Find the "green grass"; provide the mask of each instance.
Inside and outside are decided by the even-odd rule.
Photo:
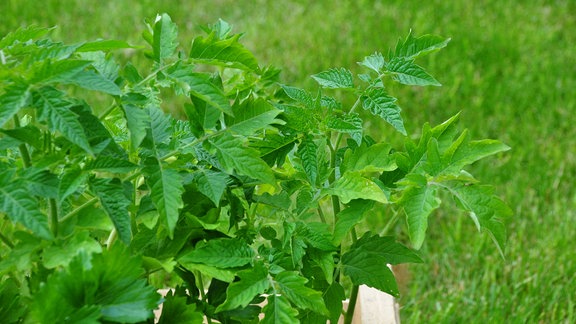
[[[475,165],[472,171],[482,180],[496,185],[498,193],[510,203],[515,213],[508,226],[510,235],[505,262],[501,259],[489,239],[476,233],[472,222],[463,215],[448,211],[436,214],[431,218],[430,235],[422,250],[427,263],[408,267],[403,273],[402,319],[404,323],[576,323],[576,189],[576,116],[576,33],[576,1],[517,1],[367,1],[190,1],[106,1],[96,2],[65,0],[26,1],[0,0],[0,35],[25,24],[58,25],[53,35],[58,39],[72,41],[101,38],[127,39],[134,44],[145,44],[140,38],[144,18],[153,18],[157,12],[168,12],[180,27],[182,44],[186,47],[199,30],[198,25],[213,22],[220,17],[233,24],[236,31],[245,31],[245,43],[263,62],[283,68],[283,80],[308,86],[314,83],[306,76],[334,66],[356,67],[355,62],[377,50],[385,51],[411,29],[417,34],[434,33],[453,38],[448,48],[420,63],[445,85],[441,88],[413,89],[394,87],[393,91],[403,107],[409,133],[418,134],[420,125],[426,121],[436,124],[462,110],[462,125],[468,127],[475,138],[487,137],[500,139],[512,147],[510,152]],[[380,129],[386,126],[374,121],[370,127],[376,136],[391,133]]]

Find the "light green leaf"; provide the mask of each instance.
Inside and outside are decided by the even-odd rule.
[[[82,70],[77,73],[72,77],[65,80],[61,80],[62,83],[67,84],[74,84],[79,86],[85,89],[99,91],[109,94],[114,95],[121,95],[122,93],[121,89],[111,80],[93,71],[89,70]]]
[[[314,107],[314,99],[313,99],[311,94],[307,91],[306,90],[295,87],[285,85],[281,85],[282,88],[288,97],[303,105],[308,108]]]
[[[125,194],[123,186],[119,179],[115,178],[113,179],[95,178],[90,181],[91,188],[99,199],[102,206],[114,224],[118,234],[118,236],[126,245],[130,244],[132,236],[130,216],[128,212],[128,207],[130,206],[131,202]]]
[[[363,129],[362,120],[358,114],[354,113],[343,115],[341,116],[334,114],[329,115],[326,124],[329,129],[337,131],[343,133],[349,134],[352,139],[359,145],[360,145],[362,141],[362,137]]]
[[[286,297],[299,308],[312,310],[313,311],[324,315],[328,315],[328,311],[323,301],[321,292],[310,288],[305,285],[308,280],[300,275],[296,272],[285,271],[278,274],[274,278],[279,288],[282,295]]]
[[[216,32],[212,32],[209,36],[205,38],[200,36],[195,38],[193,41],[189,57],[201,63],[217,65],[251,71],[259,71],[258,63],[254,55],[239,42],[240,34],[224,39],[220,38]]]
[[[443,154],[443,159],[445,163],[449,164],[448,169],[454,171],[458,171],[465,166],[473,163],[485,157],[508,150],[511,148],[497,140],[491,140],[487,139],[475,141],[470,140],[469,132],[466,129]]]
[[[224,269],[204,264],[200,263],[193,263],[189,262],[181,264],[187,269],[193,271],[197,271],[207,278],[214,278],[224,282],[232,283],[236,276],[236,271],[233,269]]]
[[[17,42],[24,43],[30,40],[35,40],[40,38],[50,32],[55,27],[49,28],[41,27],[33,25],[28,26],[19,28],[15,31],[9,33],[0,39],[0,49],[3,49],[12,45]]]
[[[297,154],[302,164],[302,167],[309,180],[311,186],[314,187],[316,186],[316,182],[318,175],[319,170],[318,161],[318,148],[314,140],[313,136],[306,134],[302,139],[301,143],[298,147]]]
[[[196,324],[203,323],[204,316],[202,312],[196,309],[196,304],[188,304],[187,302],[188,296],[176,296],[173,291],[171,291],[164,296],[164,301],[162,305],[162,312],[157,324]]]
[[[263,310],[265,316],[262,322],[264,324],[295,324],[300,323],[297,317],[298,315],[298,311],[290,305],[290,303],[287,298],[281,295],[269,295],[267,299],[267,304]]]
[[[398,203],[402,206],[406,214],[408,229],[411,241],[415,249],[419,249],[423,244],[428,224],[427,220],[432,211],[438,208],[441,202],[438,196],[436,187],[426,185],[421,186],[415,186],[405,189]]]
[[[342,255],[342,273],[347,276],[349,276],[354,285],[366,285],[387,293],[395,297],[399,297],[399,293],[396,281],[393,273],[388,267],[384,258],[371,256],[370,254],[362,251],[354,251],[353,250]]]
[[[128,129],[130,133],[130,141],[131,147],[134,151],[139,147],[143,140],[146,136],[146,131],[149,126],[151,121],[150,116],[146,111],[133,105],[129,104],[126,104],[121,106],[123,107]]]
[[[341,89],[354,88],[353,78],[350,70],[343,68],[332,68],[332,69],[312,75],[312,78],[316,80],[322,87],[326,88],[337,89]]]
[[[178,45],[178,39],[177,41],[178,32],[176,24],[172,22],[171,18],[168,14],[164,13],[160,15],[157,15],[153,29],[153,49],[154,57],[157,62],[162,62],[174,54]]]
[[[230,133],[226,132],[210,141],[212,145],[216,150],[216,155],[219,161],[226,172],[230,174],[235,170],[239,174],[248,176],[263,181],[264,183],[275,184],[274,174],[268,165],[261,159],[260,159],[257,151],[251,148],[245,146],[242,140],[233,136]]]
[[[397,168],[394,158],[390,153],[391,147],[388,143],[378,143],[370,146],[364,144],[352,150],[350,149],[345,152],[343,161],[341,167],[342,172],[350,171],[367,172],[377,172],[392,171]]]
[[[73,104],[68,101],[61,92],[53,88],[43,88],[35,93],[35,101],[37,106],[42,110],[41,115],[41,119],[46,120],[51,131],[58,131],[70,141],[91,154],[93,153],[85,133],[82,125],[78,119],[78,115],[71,110]]]
[[[337,246],[339,246],[344,238],[354,226],[360,222],[364,216],[374,205],[373,201],[367,200],[357,199],[350,202],[347,208],[346,208],[336,215],[336,223],[334,227],[334,233],[332,243]]]
[[[235,309],[239,307],[244,308],[257,296],[265,292],[270,286],[270,282],[268,278],[268,272],[262,263],[256,263],[253,268],[252,268],[238,272],[238,276],[239,280],[232,283],[228,286],[226,294],[226,301],[217,308],[216,312]]]
[[[281,112],[265,100],[261,98],[255,99],[250,98],[235,104],[232,107],[234,117],[226,116],[225,117],[227,127],[235,133],[247,136],[255,134],[258,131],[265,128],[274,123],[282,123],[282,121],[276,118]]]
[[[389,61],[386,65],[387,71],[392,73],[392,78],[402,84],[408,85],[425,86],[431,85],[436,86],[441,86],[441,84],[429,74],[421,67],[416,64],[411,60],[408,59],[395,57]]]
[[[210,170],[200,169],[194,173],[194,180],[198,188],[198,191],[206,196],[217,206],[219,206],[221,198],[227,186],[228,182],[230,178],[227,174],[221,172],[217,172]]]
[[[386,264],[390,264],[395,265],[403,263],[422,263],[423,261],[416,253],[403,245],[397,242],[393,236],[386,236],[372,235],[369,231],[361,238],[352,245],[350,249],[351,253],[366,253],[370,259],[377,258],[383,258]]]
[[[42,213],[39,208],[39,204],[23,183],[14,180],[9,172],[0,173],[0,210],[4,213],[14,222],[20,223],[30,230],[36,235],[42,238],[50,240],[53,237],[48,225],[48,217]]]
[[[401,57],[409,59],[413,59],[415,58],[443,48],[447,45],[451,38],[445,39],[439,36],[433,35],[423,35],[419,37],[414,37],[411,31],[407,38],[403,42],[400,40],[397,45],[394,54],[395,57]]]
[[[376,183],[369,179],[364,177],[358,172],[347,172],[329,188],[324,190],[326,193],[338,196],[345,205],[354,199],[365,199],[377,201],[383,203],[387,203],[388,199],[383,191]]]
[[[388,95],[383,88],[375,87],[370,87],[365,91],[361,97],[363,108],[370,111],[373,114],[380,117],[386,121],[402,134],[407,135],[400,113],[401,109],[396,103],[397,99]]]
[[[30,124],[23,127],[16,128],[12,129],[0,129],[0,132],[23,143],[27,143],[36,149],[41,150],[43,149],[44,142],[43,141],[43,134],[38,127]]]
[[[39,65],[34,67],[31,72],[32,76],[30,80],[31,83],[43,83],[45,84],[59,82],[71,82],[79,72],[83,71],[86,67],[90,65],[92,61],[84,60],[77,60],[69,59],[58,61],[45,60]]]
[[[82,253],[90,254],[95,253],[102,253],[102,248],[98,241],[91,237],[89,231],[82,231],[84,232],[79,232],[68,239],[59,242],[44,249],[42,256],[44,266],[49,269],[52,269],[57,267],[66,266],[71,262],[73,258]]]
[[[118,40],[97,40],[95,41],[87,42],[78,47],[77,52],[89,52],[104,51],[106,52],[117,49],[136,48],[124,41]]]
[[[238,239],[224,238],[208,240],[206,244],[197,246],[194,250],[182,256],[178,261],[183,264],[192,263],[200,263],[220,268],[229,268],[240,267],[250,263],[255,258],[255,253],[250,246],[243,241]]]
[[[385,64],[385,61],[381,53],[377,52],[373,54],[364,58],[363,62],[359,62],[359,64],[369,68],[379,74],[381,73],[381,71]]]
[[[147,183],[151,190],[151,199],[167,229],[171,239],[179,217],[179,211],[183,206],[182,194],[184,191],[181,175],[175,170],[167,168],[160,161],[156,161],[145,168]]]
[[[0,127],[4,126],[4,124],[20,111],[20,110],[28,105],[30,101],[30,97],[29,86],[24,83],[18,83],[11,86],[5,88],[5,92],[0,96]]]

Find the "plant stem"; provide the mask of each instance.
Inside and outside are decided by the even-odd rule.
[[[322,223],[327,224],[326,219],[321,206],[318,206],[318,210],[319,216],[322,222]]]
[[[49,199],[49,211],[51,219],[52,227],[52,229],[54,237],[57,237],[58,233],[59,222],[58,215],[58,208],[57,203],[55,199]]]
[[[107,249],[110,250],[112,245],[114,242],[117,236],[117,233],[116,228],[113,228],[109,235],[109,236],[106,242]]]
[[[101,121],[102,120],[113,111],[116,107],[117,106],[115,102],[114,102],[98,117]]]
[[[358,285],[354,285],[352,288],[351,295],[349,301],[348,307],[346,312],[344,320],[344,324],[351,324],[353,318],[358,295],[359,287]]]
[[[31,166],[31,159],[30,154],[27,147],[25,143],[23,143],[19,145],[19,149],[25,168],[27,168]],[[19,128],[21,126],[17,113],[13,118],[15,128]]]
[[[98,201],[98,198],[94,197],[72,211],[64,216],[58,221],[63,222],[64,222],[77,214],[85,208],[90,206],[94,204]]]
[[[0,232],[0,241],[1,241],[7,246],[11,249],[15,247],[14,246],[10,240]]]

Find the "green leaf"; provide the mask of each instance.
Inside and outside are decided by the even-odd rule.
[[[357,199],[350,202],[347,208],[346,208],[336,215],[336,222],[334,226],[334,231],[332,243],[337,246],[339,246],[344,238],[354,226],[360,222],[368,211],[371,210],[374,205],[373,201],[367,200]]]
[[[325,290],[324,296],[324,300],[326,305],[329,312],[329,317],[330,323],[338,323],[339,320],[342,314],[343,305],[342,301],[346,298],[345,291],[341,284],[335,281]]]
[[[147,184],[151,190],[151,199],[167,229],[171,239],[179,217],[179,211],[183,206],[182,194],[184,190],[182,182],[182,178],[179,173],[175,170],[167,168],[160,161],[156,161],[145,168]]]
[[[333,114],[329,115],[326,123],[327,127],[333,130],[343,133],[349,134],[352,139],[359,145],[361,144],[362,140],[363,127],[362,126],[362,120],[359,115],[355,113],[340,116]]]
[[[222,89],[215,85],[212,81],[210,75],[201,73],[194,72],[193,66],[188,65],[184,65],[180,62],[178,62],[169,69],[167,71],[167,77],[177,84],[183,89],[191,95],[205,102],[212,107],[214,107],[219,110],[228,115],[233,115],[232,108]]]
[[[58,61],[44,60],[41,65],[35,66],[32,70],[32,76],[30,80],[31,83],[43,83],[45,84],[61,82],[71,82],[79,72],[83,71],[86,67],[90,65],[92,61],[84,60],[79,60],[69,59]]]
[[[274,123],[282,123],[277,117],[281,111],[275,108],[265,100],[261,98],[255,99],[250,98],[235,104],[232,107],[234,117],[225,116],[226,123],[227,127],[235,133],[247,136],[252,135],[258,131],[265,128]]]
[[[20,288],[15,279],[11,278],[7,278],[0,282],[0,318],[7,324],[20,323],[25,314],[27,309],[24,305]]]
[[[319,171],[318,160],[318,147],[314,141],[313,135],[307,134],[302,138],[302,141],[298,147],[297,154],[300,159],[305,173],[308,178],[311,185],[315,188],[318,175]]]
[[[404,135],[407,135],[400,113],[401,109],[396,103],[397,99],[388,95],[383,88],[375,87],[370,87],[362,94],[361,98],[364,109],[368,110],[373,114],[380,117],[386,121],[398,131]]]
[[[172,290],[164,296],[164,301],[162,305],[162,312],[157,324],[172,324],[176,323],[181,324],[195,324],[202,323],[204,318],[203,313],[196,309],[196,304],[188,304],[187,302],[188,296],[176,296]]]
[[[22,142],[30,145],[38,150],[42,150],[44,145],[43,140],[43,135],[40,129],[35,126],[29,124],[23,127],[16,128],[12,129],[0,129],[0,133],[1,132],[9,136]]]
[[[285,85],[281,85],[282,88],[288,97],[303,105],[308,108],[314,107],[314,100],[309,92],[305,90],[295,87]]]
[[[354,251],[352,250],[342,255],[342,273],[347,276],[349,276],[354,285],[366,285],[387,293],[395,297],[399,297],[399,293],[396,281],[393,273],[388,267],[384,258],[378,257],[374,257],[367,253],[362,251]]]
[[[48,225],[48,217],[40,211],[38,202],[31,194],[31,193],[22,182],[15,181],[9,172],[0,173],[0,210],[4,213],[14,222],[20,223],[30,230],[39,237],[49,240],[53,237]]]
[[[217,206],[219,206],[221,198],[228,184],[230,177],[226,174],[221,172],[217,172],[210,170],[200,169],[194,173],[194,180],[198,188],[198,191],[206,196]]]
[[[470,140],[469,132],[465,130],[444,153],[442,159],[449,165],[448,169],[455,172],[459,171],[465,166],[473,163],[481,159],[494,154],[509,150],[511,148],[497,140],[491,140],[487,139],[475,141]]]
[[[65,84],[74,84],[88,90],[100,91],[108,94],[115,95],[121,95],[122,93],[121,89],[114,83],[114,81],[104,77],[102,75],[90,70],[82,70],[75,74],[74,74],[72,78],[65,80],[60,81]]]
[[[262,263],[256,263],[253,268],[248,269],[238,272],[239,280],[234,282],[228,286],[226,294],[226,301],[217,308],[216,312],[235,309],[239,307],[244,308],[257,296],[265,292],[270,286],[270,282],[268,278],[268,272]]]
[[[403,245],[397,242],[393,236],[385,236],[373,235],[369,232],[368,232],[351,246],[350,253],[366,253],[370,259],[383,258],[386,264],[390,264],[395,265],[403,263],[422,263],[423,261],[416,253]]]
[[[89,231],[84,231],[76,234],[66,240],[59,241],[59,242],[44,249],[42,254],[43,264],[46,268],[51,269],[58,267],[66,266],[78,255],[82,253],[89,254],[102,252],[102,248],[98,241],[91,237]]]
[[[326,193],[338,196],[345,205],[354,199],[367,199],[377,201],[383,203],[387,203],[388,199],[383,191],[376,183],[369,179],[364,177],[358,172],[347,172],[329,188],[324,190]]]
[[[18,83],[11,86],[5,88],[5,92],[0,96],[0,127],[4,126],[4,124],[20,111],[20,110],[28,105],[30,101],[30,97],[29,86],[24,83]]]
[[[94,160],[87,163],[84,169],[87,170],[91,170],[103,172],[118,173],[129,173],[135,170],[138,166],[125,159],[115,157],[111,156],[99,156]]]
[[[178,32],[176,24],[172,22],[171,18],[168,14],[164,13],[156,16],[155,22],[153,28],[153,47],[154,59],[158,62],[162,62],[174,54],[178,45],[178,39],[177,41]]]
[[[87,42],[82,44],[76,51],[79,52],[92,52],[101,51],[108,52],[117,49],[136,48],[124,41],[118,40],[97,40],[95,41]]]
[[[333,68],[326,71],[313,75],[312,74],[312,78],[316,80],[322,87],[326,88],[337,89],[341,89],[354,88],[353,78],[350,70],[343,68]]]
[[[243,266],[249,264],[255,258],[255,253],[249,245],[238,239],[224,238],[208,240],[206,244],[197,246],[195,249],[181,257],[178,261],[183,264],[190,263],[201,263],[220,268],[231,268]]]
[[[275,276],[275,281],[279,288],[282,295],[286,297],[299,308],[312,310],[313,311],[324,315],[328,315],[328,310],[325,305],[320,292],[310,288],[305,285],[308,280],[300,275],[296,272],[284,271]]]
[[[392,78],[402,84],[408,85],[425,86],[431,85],[436,86],[440,86],[442,85],[422,68],[409,59],[395,57],[390,60],[386,65],[387,70],[392,73]]]
[[[295,324],[299,323],[298,317],[298,311],[291,306],[287,298],[281,295],[269,295],[267,299],[267,304],[263,310],[265,316],[262,322],[264,324]]]
[[[345,152],[343,161],[341,167],[341,172],[351,171],[366,172],[377,172],[392,171],[397,168],[394,158],[390,153],[391,147],[388,143],[379,143],[369,146],[364,144],[352,150],[348,150]]]
[[[405,189],[398,203],[402,206],[406,214],[408,229],[411,241],[415,249],[419,249],[423,244],[428,223],[427,218],[433,211],[439,207],[441,202],[438,196],[436,187],[427,185],[415,186]]]
[[[58,131],[70,141],[89,153],[93,153],[82,125],[78,119],[78,115],[71,110],[73,104],[67,100],[61,92],[53,88],[43,88],[35,93],[35,99],[36,105],[42,109],[41,116],[43,120],[47,120],[50,131]]]
[[[298,138],[295,136],[284,136],[277,134],[273,134],[268,133],[262,141],[257,141],[254,145],[260,152],[261,157],[268,165],[273,166],[276,164],[279,168],[285,163],[286,157],[292,150]]]
[[[397,45],[394,54],[395,57],[400,57],[408,59],[413,59],[415,58],[443,48],[447,45],[451,38],[445,39],[439,36],[433,35],[425,35],[418,37],[414,37],[411,32],[403,42],[400,40]]]
[[[86,183],[89,174],[81,170],[76,168],[70,167],[65,170],[60,179],[58,191],[58,196],[60,202],[64,201],[67,197],[73,194],[82,186]]]
[[[364,58],[363,62],[359,62],[359,64],[369,68],[379,74],[381,73],[381,71],[385,64],[385,61],[381,53],[377,52],[373,54]]]
[[[223,40],[216,32],[212,32],[209,36],[205,38],[200,36],[195,38],[193,41],[189,57],[199,62],[213,65],[217,65],[251,71],[259,71],[258,62],[252,53],[248,50],[238,41],[241,35],[239,34]]]
[[[33,322],[44,323],[64,323],[68,321],[78,323],[99,323],[103,321],[109,322],[136,323],[145,321],[153,316],[153,311],[160,302],[160,296],[156,292],[155,288],[147,285],[140,260],[134,257],[120,245],[116,245],[109,251],[105,251],[101,254],[95,254],[91,256],[85,253],[81,253],[72,261],[68,267],[49,276],[45,284],[40,289],[32,301],[30,318]]]
[[[49,28],[41,27],[33,25],[28,26],[19,28],[15,31],[9,33],[0,39],[0,50],[11,46],[17,43],[24,43],[30,40],[36,40],[50,32],[55,27]]]
[[[146,131],[149,126],[151,121],[150,116],[146,111],[135,106],[130,104],[122,105],[127,123],[127,126],[130,133],[130,141],[131,147],[134,151],[139,147],[143,140],[146,136]]]
[[[260,180],[265,183],[274,184],[275,182],[274,175],[272,171],[264,161],[260,159],[257,151],[251,148],[245,146],[242,140],[233,136],[230,133],[226,132],[210,141],[212,145],[216,150],[216,155],[219,161],[226,172],[230,174],[235,170],[238,174],[245,175]]]
[[[113,179],[95,178],[90,181],[91,188],[99,199],[102,206],[114,224],[118,234],[118,237],[127,245],[129,245],[132,237],[131,224],[131,220],[128,211],[131,202],[126,195],[122,184],[119,179],[115,178]]]
[[[233,269],[224,269],[204,264],[200,263],[184,263],[183,266],[187,269],[193,271],[197,271],[201,274],[207,278],[211,278],[230,283],[233,282],[236,276],[236,271]]]

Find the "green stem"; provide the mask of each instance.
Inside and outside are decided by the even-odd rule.
[[[31,157],[27,147],[25,143],[23,143],[19,145],[19,149],[25,168],[29,168],[31,165]],[[20,123],[18,115],[16,113],[13,118],[15,128],[19,128],[21,126]]]
[[[117,237],[117,233],[116,228],[113,228],[109,235],[109,236],[106,242],[107,250],[110,250],[112,245],[116,239]]]
[[[73,217],[85,208],[94,205],[97,201],[98,203],[98,197],[97,199],[96,197],[89,200],[83,204],[64,216],[59,220],[61,223],[64,222]]]
[[[112,112],[116,107],[117,106],[115,102],[114,101],[101,115],[100,113],[99,119],[102,120]]]
[[[14,246],[10,240],[0,232],[0,241],[1,241],[7,246],[11,249],[15,247]]]
[[[358,295],[359,287],[358,285],[354,285],[352,289],[350,298],[347,310],[345,316],[344,320],[344,324],[351,324],[353,318]]]
[[[58,233],[59,222],[58,215],[58,208],[57,203],[55,199],[49,199],[49,211],[51,219],[52,227],[52,229],[54,237],[57,237]]]
[[[326,224],[327,222],[321,206],[318,206],[318,213],[320,218],[322,222],[322,223]]]
[[[396,212],[395,210],[394,214],[390,220],[388,221],[383,229],[380,234],[383,235],[385,235],[390,229],[393,225],[395,225],[398,220],[400,216],[397,210]]]

